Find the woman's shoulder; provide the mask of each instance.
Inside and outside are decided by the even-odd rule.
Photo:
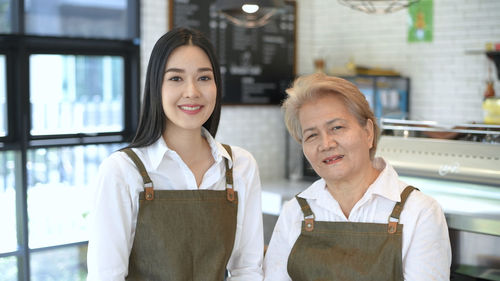
[[[232,160],[235,164],[242,165],[246,165],[257,166],[257,163],[253,155],[247,150],[241,147],[233,145],[228,145],[231,147],[232,155]]]
[[[132,169],[135,169],[135,165],[130,158],[125,152],[119,150],[113,152],[105,158],[102,161],[99,168],[101,173],[110,174],[122,173],[126,173]],[[142,153],[134,148],[134,152],[139,155]]]
[[[322,185],[317,180],[301,192],[283,204],[282,211],[280,212],[288,214],[287,215],[287,217],[292,218],[298,218],[302,219],[303,215],[300,205],[297,198],[298,197],[305,199],[307,201],[314,198],[316,191],[318,185]]]
[[[440,216],[444,214],[442,207],[436,199],[429,195],[419,190],[416,186],[417,189],[412,191],[409,196],[407,200],[403,209],[404,210],[418,216],[423,215],[438,215]]]

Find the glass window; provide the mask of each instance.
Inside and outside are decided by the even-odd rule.
[[[49,135],[83,133],[116,132],[122,131],[124,127],[124,58],[117,56],[87,56],[38,54],[30,56],[30,98],[32,114],[31,135]]]
[[[13,256],[9,257],[3,258],[0,258],[0,281],[17,281],[18,270],[17,267],[17,258]]]
[[[87,275],[86,268],[86,258],[87,248],[86,244],[81,246],[72,246],[41,251],[31,253],[30,260],[31,280],[59,280],[84,281]]]
[[[79,242],[88,240],[86,227],[90,204],[89,197],[89,187],[96,175],[99,165],[104,158],[125,145],[117,144],[103,145],[94,145],[63,147],[41,148],[28,150],[27,158],[28,204],[29,238],[29,248],[37,248]]]
[[[16,235],[17,235],[16,226],[16,199],[15,176],[15,169],[16,165],[13,151],[0,151],[0,224],[2,229],[0,232],[0,253],[12,252],[16,250],[18,245]],[[0,272],[3,272],[2,267],[2,262],[0,259]]]
[[[11,33],[11,16],[12,12],[11,7],[10,0],[0,0],[0,33]]]
[[[131,39],[137,37],[137,35],[128,30],[129,22],[133,22],[129,15],[133,15],[128,10],[134,7],[127,7],[129,0],[60,0],[56,1],[38,0],[32,0],[30,1],[25,1],[25,23],[26,33],[38,35],[63,36],[93,38],[124,39]]]
[[[0,55],[0,136],[6,136],[7,132],[7,115],[6,94],[6,68],[5,55]]]

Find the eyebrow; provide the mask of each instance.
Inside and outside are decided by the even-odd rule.
[[[172,72],[180,73],[184,73],[185,71],[184,69],[176,68],[168,68],[170,69],[166,69],[165,73]],[[196,71],[201,72],[213,72],[212,68],[208,67],[202,67],[204,68],[200,68]]]
[[[326,125],[330,125],[341,120],[344,120],[340,118],[335,118],[331,120],[330,120],[325,123]],[[311,128],[304,129],[302,132],[303,136],[304,134],[305,133],[309,131],[312,131],[316,129],[316,127],[309,127]]]

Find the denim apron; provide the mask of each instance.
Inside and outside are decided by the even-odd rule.
[[[226,172],[226,189],[222,191],[210,190],[154,190],[153,184],[140,159],[130,148],[123,150],[135,163],[144,181],[144,191],[139,193],[139,209],[134,240],[130,255],[127,280],[162,281],[224,281],[226,267],[234,245],[237,217],[238,200],[237,193],[233,188],[233,182],[232,169],[225,158]],[[231,157],[232,153],[229,146],[223,145]]]
[[[305,199],[296,196],[304,216],[301,232],[293,247],[289,256],[287,268],[289,274],[293,281],[318,281],[337,280],[348,281],[382,280],[386,281],[403,280],[402,261],[402,237],[403,225],[399,224],[399,217],[408,196],[415,188],[408,185],[401,194],[401,202],[397,202],[388,220],[388,224],[347,222],[333,222],[315,221],[313,212]]]

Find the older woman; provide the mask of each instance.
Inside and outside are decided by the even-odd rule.
[[[274,230],[264,262],[265,280],[273,281],[290,280],[427,280],[449,280],[451,260],[451,250],[446,221],[440,205],[433,199],[398,179],[396,171],[381,158],[374,158],[379,130],[374,116],[363,94],[351,83],[346,80],[321,74],[313,74],[298,78],[287,92],[289,96],[283,104],[286,125],[290,133],[302,146],[304,154],[315,171],[321,178],[284,205]]]

